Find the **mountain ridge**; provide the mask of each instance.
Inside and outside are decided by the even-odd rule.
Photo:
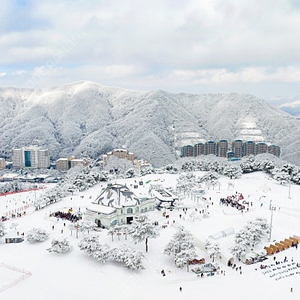
[[[136,157],[146,159],[158,166],[173,162],[178,156],[180,147],[186,143],[212,139],[216,140],[226,139],[230,142],[237,138],[261,141],[277,144],[282,148],[282,157],[292,163],[299,164],[297,144],[299,145],[300,121],[263,100],[251,95],[232,93],[196,94],[180,93],[174,94],[162,90],[152,91],[137,91],[108,87],[90,81],[81,81],[62,86],[38,90],[14,88],[0,88],[0,104],[3,109],[0,115],[0,155],[9,155],[10,148],[26,146],[33,144],[49,148],[53,159],[70,155],[96,157],[115,148],[125,147],[134,153]]]

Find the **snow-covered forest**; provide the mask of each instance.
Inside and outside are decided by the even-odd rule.
[[[298,148],[300,132],[300,120],[272,106],[266,102],[253,96],[231,93],[205,94],[201,95],[185,94],[174,94],[163,91],[138,92],[103,86],[95,83],[84,81],[50,89],[40,90],[9,88],[0,90],[0,103],[2,110],[0,125],[0,157],[10,158],[12,148],[26,146],[33,144],[48,148],[53,159],[71,156],[96,158],[115,148],[125,147],[139,158],[148,160],[156,167],[161,167],[168,163],[173,163],[180,155],[179,148],[184,145],[197,143],[197,137],[206,140],[215,140],[226,139],[230,141],[238,139],[261,141],[278,145],[282,150],[282,157],[291,163],[299,164]]]

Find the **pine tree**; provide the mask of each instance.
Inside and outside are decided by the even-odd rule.
[[[72,246],[71,246],[69,241],[65,238],[55,238],[57,239],[53,239],[51,243],[51,247],[46,250],[50,252],[60,253],[64,253],[72,250]]]
[[[248,221],[247,225],[242,228],[235,236],[235,246],[231,248],[232,253],[239,259],[245,255],[246,251],[249,247],[253,247],[261,242],[262,238],[266,236],[269,233],[270,227],[266,219],[258,217],[254,220],[250,221]]]
[[[144,241],[145,241],[146,251],[147,253],[148,251],[148,239],[151,238],[157,238],[159,235],[158,227],[151,222],[150,221],[147,215],[143,214],[140,215],[135,217],[133,221],[132,222],[129,233],[130,235],[133,239],[135,243],[140,243]]]
[[[92,254],[97,250],[99,243],[100,245],[99,237],[98,235],[92,234],[91,235],[87,235],[80,241],[78,245],[79,249],[83,251],[89,255],[90,256],[94,255]]]
[[[80,229],[83,233],[87,232],[89,235],[90,230],[93,230],[96,226],[97,225],[93,222],[89,220],[80,220],[77,225],[79,225]]]
[[[124,265],[128,268],[133,270],[144,269],[144,267],[142,264],[142,260],[144,256],[141,252],[136,251],[132,248],[126,245],[123,245],[118,248],[113,249],[112,253],[112,257],[115,261],[124,263]]]
[[[37,242],[42,242],[49,238],[49,233],[45,230],[41,228],[33,228],[27,232],[26,237],[27,241],[32,242],[30,243]]]
[[[97,244],[95,249],[92,254],[93,258],[94,258],[103,263],[107,261],[111,255],[111,251],[110,247],[106,244]]]
[[[2,221],[1,223],[0,221],[0,237],[3,237],[6,233],[5,226]]]
[[[193,237],[190,232],[189,232],[182,226],[180,226],[177,231],[173,236],[169,243],[165,246],[164,253],[165,254],[170,255],[174,255],[174,261],[176,266],[179,267],[183,267],[185,263],[186,265],[191,260],[193,260],[196,256],[195,249],[196,245],[194,241]]]
[[[235,179],[240,178],[242,174],[242,170],[241,167],[233,165],[228,165],[224,168],[223,173],[223,175],[229,177],[231,179]]]
[[[207,239],[206,241],[205,248],[212,259],[213,263],[215,259],[220,252],[220,246],[218,242],[214,240],[210,239]]]

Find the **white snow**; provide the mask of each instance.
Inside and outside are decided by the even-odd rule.
[[[89,210],[91,210],[95,212],[107,214],[111,214],[116,212],[116,209],[112,207],[105,206],[100,204],[93,204],[89,206],[88,205]]]
[[[238,263],[242,268],[242,274],[230,268],[217,259],[222,271],[227,273],[201,278],[191,271],[176,268],[172,257],[163,254],[163,250],[178,226],[182,225],[192,233],[196,241],[198,258],[204,257],[208,263],[210,259],[202,247],[208,236],[232,228],[237,232],[249,221],[259,216],[271,220],[270,204],[277,208],[273,213],[273,224],[271,241],[279,241],[290,236],[300,235],[300,209],[298,197],[300,190],[300,186],[291,185],[289,200],[289,186],[283,186],[269,178],[264,172],[243,175],[242,179],[232,180],[222,177],[220,188],[206,190],[206,202],[200,201],[198,206],[196,200],[187,195],[181,204],[189,208],[186,214],[181,210],[166,211],[170,218],[163,217],[163,211],[155,211],[148,214],[150,219],[158,221],[160,225],[166,225],[166,229],[161,229],[160,237],[149,240],[149,252],[145,253],[144,243],[135,245],[130,237],[126,239],[122,236],[112,241],[106,230],[99,231],[100,241],[113,248],[125,244],[145,254],[143,262],[145,270],[134,271],[127,269],[120,263],[109,261],[102,264],[78,249],[78,244],[84,235],[79,231],[79,238],[68,229],[68,221],[49,217],[50,213],[58,210],[65,211],[72,207],[74,213],[80,209],[84,214],[85,209],[98,194],[101,189],[100,184],[83,193],[76,194],[41,210],[35,211],[33,207],[28,208],[25,216],[3,222],[8,232],[0,241],[0,299],[18,300],[23,299],[37,300],[94,299],[138,300],[169,299],[175,300],[184,299],[194,300],[199,299],[239,299],[248,300],[261,299],[265,300],[300,299],[300,273],[300,268],[283,273],[283,276],[294,272],[294,275],[278,279],[283,269],[269,268],[270,272],[264,274],[265,269],[261,271],[258,264],[248,266]],[[253,203],[248,212],[241,213],[233,208],[220,206],[219,199],[237,192],[243,193],[245,199]],[[35,195],[31,192],[0,197],[0,214],[5,216],[8,204],[17,207],[22,206],[24,201],[28,201]],[[49,253],[46,249],[50,247],[52,239],[64,237],[70,241],[73,251],[66,253]],[[34,227],[45,228],[50,234],[50,238],[44,242],[30,243],[26,241],[26,232]],[[286,255],[289,262],[281,265],[287,270],[292,258],[295,263],[300,261],[300,247],[288,249],[275,255],[281,262]],[[163,174],[143,176],[143,181],[161,179],[165,187],[175,186],[178,175]],[[233,234],[218,239],[222,255],[230,255],[229,247],[233,246]],[[5,237],[15,236],[25,231],[25,242],[17,244],[4,244]],[[196,208],[201,209],[209,205],[209,219],[203,219],[199,214],[189,217]],[[1,263],[33,274],[17,282],[22,274],[2,266]],[[130,185],[134,179],[122,179],[117,183]],[[147,183],[137,188],[147,193],[149,187]],[[273,256],[262,263],[269,265],[274,263]],[[266,241],[260,245],[261,249],[270,243]],[[160,272],[164,269],[167,276],[163,277]],[[17,227],[10,228],[12,223],[18,223]],[[235,187],[229,186],[229,182],[233,183]],[[181,293],[178,287],[182,287]],[[293,287],[293,293],[289,290]],[[8,287],[1,291],[4,286]]]
[[[189,94],[175,94],[162,91],[140,92],[125,90],[99,85],[95,83],[83,81],[54,88],[39,90],[13,89],[0,89],[0,104],[2,111],[0,118],[0,148],[7,159],[10,159],[10,150],[15,147],[34,145],[49,149],[51,155],[54,159],[71,156],[96,158],[115,148],[119,148],[127,145],[129,151],[134,153],[135,157],[149,161],[157,168],[173,162],[180,156],[180,147],[187,144],[195,144],[202,141],[226,139],[230,142],[238,138],[243,138],[255,141],[263,141],[281,146],[283,159],[298,165],[299,161],[298,149],[300,128],[299,120],[253,96],[230,93],[193,95]]]

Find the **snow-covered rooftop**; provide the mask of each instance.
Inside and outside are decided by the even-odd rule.
[[[112,214],[116,212],[116,209],[115,208],[97,204],[95,204],[94,203],[87,208],[91,211],[93,211],[99,213],[108,214]]]
[[[127,186],[119,184],[112,184],[107,186],[96,199],[93,203],[117,208],[125,206],[135,206],[139,204],[140,204],[140,200]]]

